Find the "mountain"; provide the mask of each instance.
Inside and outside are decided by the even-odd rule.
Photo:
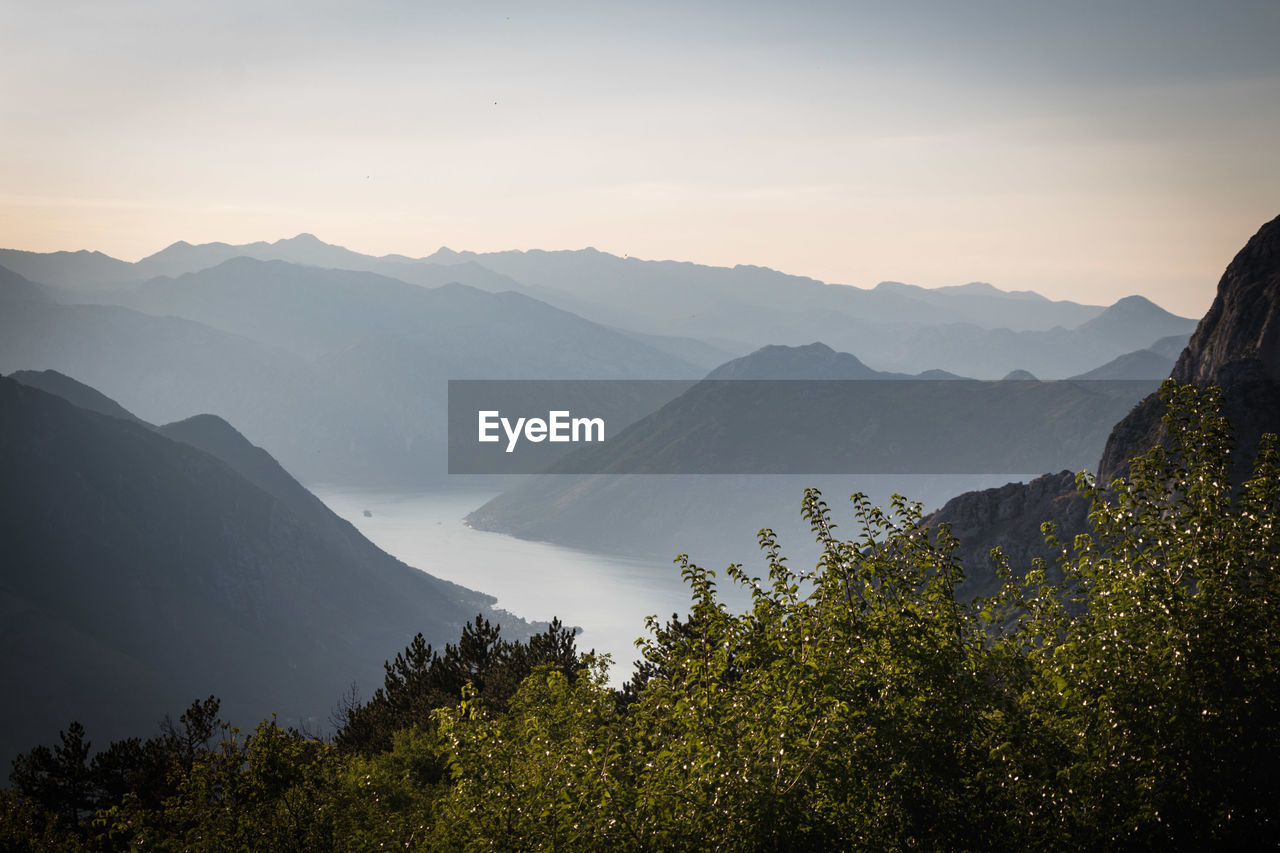
[[[78,408],[145,426],[149,425],[115,401],[93,388],[54,370],[33,371],[21,370],[10,374],[9,378],[29,387],[41,390],[65,400]]]
[[[695,339],[664,335],[651,335],[634,332],[623,329],[614,329],[620,332],[662,351],[675,356],[706,371],[711,370],[727,361],[747,353],[738,347],[726,348]]]
[[[1071,378],[1082,380],[1114,380],[1147,379],[1161,380],[1168,376],[1175,363],[1175,359],[1149,349],[1145,349],[1122,355],[1101,366]]]
[[[1223,390],[1223,411],[1232,426],[1236,444],[1233,478],[1238,482],[1248,474],[1262,432],[1280,432],[1280,216],[1262,226],[1232,260],[1219,282],[1215,300],[1180,355],[1171,375],[1177,382],[1220,386]],[[1153,394],[1115,426],[1099,466],[1099,478],[1104,482],[1124,473],[1126,462],[1159,441],[1163,433],[1161,404]]]
[[[1223,411],[1231,424],[1237,448],[1232,476],[1238,483],[1249,471],[1261,432],[1280,433],[1280,221],[1279,217],[1264,225],[1234,258],[1220,280],[1215,301],[1190,338],[1173,368],[1170,376],[1178,382],[1220,386],[1223,390]],[[1033,556],[1048,556],[1038,527],[1045,520],[1057,523],[1061,540],[1068,542],[1085,528],[1085,507],[1068,472],[1023,483],[1011,483],[994,490],[959,494],[931,517],[930,523],[949,522],[962,543],[961,553],[973,590],[982,591],[994,584],[986,554],[997,544],[1009,553],[1016,572],[1025,570]],[[1163,407],[1154,393],[1145,398],[1112,427],[1097,468],[1097,482],[1105,484],[1127,472],[1127,462],[1161,440]],[[1162,358],[1180,338],[1156,340],[1152,355]],[[1133,302],[1123,310],[1145,312],[1147,307]]]
[[[229,719],[250,724],[273,712],[286,721],[317,729],[354,680],[367,691],[381,680],[381,665],[421,630],[436,645],[456,638],[462,623],[489,608],[493,598],[429,576],[384,554],[302,488],[267,455],[219,418],[204,416],[157,429],[128,419],[99,414],[9,378],[0,378],[0,530],[6,554],[0,565],[0,631],[7,651],[0,672],[8,698],[0,710],[0,756],[49,741],[74,718],[86,723],[96,742],[149,732],[166,711],[175,715],[196,698],[216,693]],[[72,380],[56,380],[74,391]]]
[[[1051,301],[1042,295],[1031,291],[1004,291],[984,282],[972,282],[964,285],[946,286],[929,289],[897,282],[881,282],[875,289],[905,294],[919,301],[957,312],[959,317],[974,322],[980,322],[993,328],[1006,328],[1020,330],[1047,330],[1057,326],[1073,328],[1099,315],[1103,309],[1099,306],[1083,305],[1069,301]]]
[[[510,279],[472,262],[444,265],[393,255],[374,257],[326,243],[309,234],[301,234],[293,238],[238,245],[217,242],[197,245],[179,241],[135,263],[125,262],[98,252],[89,251],[40,253],[0,248],[0,264],[30,280],[62,287],[99,298],[126,285],[162,276],[173,277],[210,268],[235,258],[246,257],[264,261],[279,260],[305,266],[375,272],[428,287],[458,282],[493,291],[518,289],[519,285]]]
[[[0,372],[50,369],[80,378],[149,422],[163,422],[210,410],[236,420],[240,414],[261,416],[297,395],[311,369],[302,359],[243,337],[180,318],[151,316],[114,305],[65,305],[52,298],[46,288],[12,274],[0,276]]]
[[[0,291],[0,370],[48,368],[83,377],[150,421],[176,420],[198,412],[214,412],[232,421],[306,481],[417,484],[444,476],[447,380],[461,378],[596,378],[601,379],[694,378],[702,369],[636,339],[516,293],[490,293],[455,283],[430,290],[373,273],[303,267],[291,263],[237,258],[202,272],[149,280],[119,298],[128,305],[59,305],[39,286],[13,275],[10,298]]]
[[[179,316],[308,356],[338,352],[373,339],[409,338],[431,347],[436,357],[426,366],[437,373],[447,363],[449,378],[474,378],[496,374],[501,378],[687,378],[700,372],[693,365],[634,339],[518,293],[493,293],[456,283],[428,289],[374,273],[307,267],[281,261],[261,261],[240,257],[197,273],[148,281],[126,300],[127,306],[150,314]]]
[[[1079,326],[1076,330],[1083,335],[1100,341],[1141,340],[1153,340],[1174,334],[1183,327],[1194,328],[1195,323],[1166,311],[1145,298],[1137,295],[1122,298],[1095,317]]]
[[[47,284],[54,284],[77,289],[99,289],[121,282],[134,278],[133,265],[96,251],[62,251],[50,253],[39,253],[10,249],[0,249],[0,266],[27,279]]]
[[[195,245],[180,241],[134,264],[129,280],[138,281],[159,277],[175,277],[212,268],[234,259],[245,258],[262,261],[281,261],[296,265],[325,269],[371,272],[426,287],[437,287],[452,283],[460,283],[494,292],[520,289],[517,282],[474,263],[465,262],[448,266],[397,255],[375,257],[323,242],[313,235],[305,233],[270,243],[265,242],[237,245],[214,243]]]
[[[1164,337],[1150,344],[1146,349],[1166,357],[1171,361],[1175,363],[1190,340],[1190,334],[1176,335]]]
[[[949,500],[930,516],[929,523],[935,525],[946,523],[960,544],[957,555],[968,571],[956,594],[966,598],[994,594],[1002,583],[990,569],[990,550],[999,546],[1017,570],[1025,572],[1035,558],[1044,559],[1049,567],[1055,566],[1056,554],[1045,543],[1041,525],[1048,520],[1056,523],[1065,541],[1086,528],[1089,503],[1076,489],[1076,475],[1066,469],[1057,474],[1046,474],[1024,483],[1007,483],[998,487],[962,493]]]
[[[877,354],[874,366],[911,373],[944,363],[950,371],[978,378],[999,378],[1014,369],[1025,369],[1041,379],[1057,379],[1080,375],[1160,337],[1191,333],[1196,321],[1175,316],[1140,297],[1126,297],[1079,327],[1036,330],[985,329],[971,323],[953,323],[935,327],[899,328],[893,336],[886,330],[867,335]]]
[[[710,372],[705,378],[709,380],[777,380],[807,379],[816,380],[855,380],[889,378],[890,375],[875,371],[865,365],[855,355],[835,351],[820,341],[806,346],[796,347],[769,345],[745,356],[731,360]]]
[[[706,368],[769,344],[802,345],[817,339],[860,354],[867,364],[878,369],[916,374],[944,363],[957,373],[994,379],[1020,367],[1045,378],[1060,378],[1090,370],[1159,336],[1142,337],[1151,327],[1163,334],[1189,333],[1193,325],[1135,297],[1109,308],[1046,299],[1030,291],[1004,291],[980,282],[930,289],[887,281],[869,289],[822,282],[756,266],[714,267],[676,261],[645,261],[592,250],[473,253],[443,249],[426,258],[363,255],[304,234],[285,240],[238,245],[177,243],[132,265],[98,256],[72,259],[63,254],[8,253],[16,268],[35,282],[87,289],[95,301],[123,302],[133,284],[159,276],[172,278],[209,269],[240,257],[286,262],[311,268],[371,272],[429,288],[456,282],[491,292],[513,291],[617,330],[643,337],[656,348]]]
[[[1038,470],[1048,459],[1085,468],[1100,454],[1109,426],[1149,390],[1152,383],[1086,383],[935,381],[874,372],[855,357],[818,343],[802,347],[770,346],[722,366],[669,403],[599,445],[582,447],[552,466],[547,475],[526,479],[467,516],[471,526],[573,546],[649,553],[691,549],[721,550],[731,525],[750,517],[775,525],[791,516],[804,486],[826,481],[837,493],[864,490],[885,498],[896,490],[932,502],[991,479],[995,473]]]

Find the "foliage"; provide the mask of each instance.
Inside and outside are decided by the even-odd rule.
[[[1239,846],[1277,835],[1280,797],[1280,669],[1280,479],[1274,435],[1264,438],[1251,479],[1236,490],[1229,484],[1230,446],[1217,391],[1165,386],[1169,439],[1133,463],[1129,477],[1104,493],[1083,476],[1080,485],[1093,499],[1092,533],[1076,539],[1073,556],[1063,560],[1065,583],[1074,589],[1073,602],[1057,607],[1058,598],[1046,596],[1022,630],[1033,673],[1026,700],[1057,744],[1070,746],[1053,785],[1040,790],[1041,800],[1059,810],[1062,827],[1084,844],[1111,847],[1122,843]]]
[[[536,666],[551,665],[572,679],[580,665],[572,629],[565,629],[558,619],[525,642],[506,641],[500,635],[500,627],[479,616],[465,626],[457,644],[447,644],[442,656],[419,633],[405,650],[385,664],[384,684],[367,703],[350,702],[340,710],[335,743],[344,751],[356,751],[368,756],[390,749],[395,733],[408,727],[430,725],[433,710],[458,704],[463,687],[469,685],[475,699],[501,709]]]
[[[216,721],[216,705],[196,705],[158,740],[121,742],[91,759],[83,730],[73,725],[54,749],[38,748],[15,762],[12,791],[3,792],[0,840],[13,849],[523,849],[658,850],[1255,848],[1280,838],[1280,470],[1274,437],[1263,442],[1252,479],[1236,488],[1227,480],[1231,449],[1215,392],[1167,384],[1167,442],[1134,461],[1128,477],[1101,489],[1084,475],[1079,486],[1092,498],[1091,531],[1070,543],[1057,542],[1062,584],[1050,585],[1043,561],[1015,580],[1001,554],[992,555],[1005,587],[991,599],[957,600],[962,571],[949,529],[929,527],[918,506],[897,497],[886,511],[854,495],[855,537],[841,540],[821,494],[806,491],[802,508],[824,552],[813,571],[791,570],[773,533],[760,531],[769,574],[756,579],[735,564],[724,574],[752,594],[748,610],[732,613],[718,597],[716,574],[678,558],[693,599],[687,617],[651,623],[638,672],[620,692],[608,687],[607,659],[576,655],[572,634],[557,625],[526,643],[508,643],[483,619],[467,626],[459,642],[438,655],[419,637],[388,666],[385,684],[366,705],[349,704],[333,746],[265,722],[247,735]]]

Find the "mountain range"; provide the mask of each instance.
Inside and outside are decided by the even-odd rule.
[[[120,304],[63,304],[63,295],[9,272],[0,281],[0,370],[52,369],[81,378],[149,421],[167,421],[209,411],[227,418],[306,481],[418,484],[444,476],[447,380],[453,378],[693,378],[701,369],[630,336],[595,324],[515,292],[490,293],[457,283],[429,289],[374,274],[303,267],[283,262],[240,258],[176,279],[154,279],[117,295]]]
[[[78,297],[109,301],[138,282],[202,271],[239,257],[286,262],[310,268],[371,272],[429,288],[456,282],[490,292],[514,291],[624,333],[706,369],[769,344],[803,345],[816,340],[855,353],[875,369],[912,373],[940,367],[975,378],[998,378],[1015,369],[1027,369],[1042,378],[1063,378],[1084,372],[1168,335],[1189,334],[1195,321],[1171,315],[1141,297],[1128,297],[1110,308],[1048,299],[1029,291],[1002,291],[984,282],[930,289],[889,281],[870,288],[830,284],[761,267],[715,267],[675,261],[648,261],[586,249],[573,251],[456,252],[444,248],[424,258],[362,255],[305,234],[285,240],[238,245],[178,243],[133,264],[88,252],[39,254],[0,249],[0,265],[38,282],[74,291]]]

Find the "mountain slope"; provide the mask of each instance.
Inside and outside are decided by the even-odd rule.
[[[993,472],[1035,471],[1049,459],[1086,468],[1101,453],[1108,427],[1148,391],[1152,383],[1076,383],[937,381],[873,372],[852,355],[814,344],[798,348],[770,346],[720,367],[671,402],[598,445],[582,447],[552,466],[548,475],[526,479],[473,512],[467,521],[475,527],[568,545],[648,553],[708,547],[708,531],[721,541],[727,525],[752,517],[774,525],[791,517],[803,487],[819,481],[839,483],[838,492],[875,491],[878,500],[898,491],[932,503],[978,483],[989,483]],[[771,482],[765,474],[788,475]]]
[[[51,369],[79,376],[151,421],[164,422],[208,411],[229,419],[299,476],[313,482],[420,484],[444,475],[446,380],[453,378],[693,378],[704,371],[643,342],[516,293],[489,293],[459,284],[427,289],[372,273],[329,270],[239,258],[200,273],[150,281],[127,298],[135,308],[106,305],[62,305],[44,297],[47,290],[16,276],[0,295],[0,370]]]
[[[10,374],[9,378],[17,381],[29,387],[38,389],[63,399],[75,406],[89,411],[149,427],[144,421],[110,398],[93,388],[54,370],[33,371],[21,370]]]
[[[1179,357],[1171,375],[1177,382],[1218,385],[1224,389],[1223,410],[1233,428],[1237,448],[1233,477],[1238,482],[1250,468],[1261,432],[1280,432],[1280,221],[1279,217],[1264,225],[1232,260],[1219,283],[1217,297]],[[1000,488],[998,498],[989,492],[969,492],[957,496],[931,517],[931,523],[949,522],[962,540],[961,555],[975,590],[993,584],[987,552],[998,543],[1011,555],[1015,572],[1026,570],[1032,556],[1047,556],[1038,527],[1045,520],[1057,523],[1061,540],[1068,542],[1084,529],[1083,501],[1076,493],[1073,479],[1065,472],[1026,483],[1014,483]],[[1104,484],[1127,473],[1127,462],[1161,440],[1163,408],[1155,394],[1146,397],[1112,428],[1097,468],[1097,481]],[[1161,340],[1152,345],[1165,352],[1173,342]]]
[[[77,717],[100,739],[147,733],[164,712],[176,713],[198,696],[217,693],[231,719],[250,723],[270,713],[317,728],[353,680],[368,688],[379,682],[380,666],[420,630],[437,644],[455,638],[462,623],[490,605],[492,598],[431,577],[384,554],[320,504],[263,453],[219,419],[201,418],[157,430],[76,407],[60,398],[4,377],[0,385],[0,534],[6,545],[0,580],[0,609],[6,648],[24,652],[4,657],[2,678],[13,701],[4,704],[2,753],[55,739],[57,729]],[[192,446],[208,446],[234,465]]]
[[[1150,350],[1145,349],[1122,355],[1099,367],[1071,378],[1082,380],[1115,380],[1148,379],[1161,380],[1168,376],[1175,363],[1175,359]]]
[[[1263,225],[1230,262],[1219,283],[1215,300],[1178,359],[1170,377],[1179,382],[1220,386],[1223,390],[1223,410],[1235,432],[1236,450],[1233,477],[1238,483],[1248,473],[1262,432],[1280,432],[1280,216]],[[1158,442],[1164,432],[1160,420],[1164,409],[1153,394],[1115,426],[1098,469],[1101,482],[1123,474],[1126,461]]]
[[[468,378],[496,371],[501,378],[544,377],[567,378],[688,378],[700,373],[693,365],[632,338],[515,292],[492,293],[456,283],[428,289],[374,273],[306,267],[281,261],[261,261],[240,257],[197,273],[148,281],[125,304],[151,314],[180,316],[310,357],[337,352],[373,339],[402,338],[417,341],[436,353],[425,368],[443,374],[438,365],[449,365],[449,378]]]
[[[891,376],[871,369],[852,354],[835,351],[823,343],[816,342],[807,346],[797,347],[770,345],[745,356],[728,361],[709,373],[705,378],[709,380],[786,380],[797,379],[820,380],[856,380],[886,378]]]

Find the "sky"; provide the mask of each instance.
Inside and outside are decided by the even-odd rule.
[[[1249,236],[1280,210],[1280,2],[1145,0],[862,2],[490,2],[271,0],[0,0],[0,247],[43,251],[92,249],[132,262],[172,243],[271,241],[305,232],[364,253],[425,256],[441,246],[474,251],[595,248],[620,255],[721,265],[752,264],[864,288],[889,279],[932,287],[976,281],[1100,305],[1137,292],[1180,314],[1199,317],[1209,306],[1222,270]]]

